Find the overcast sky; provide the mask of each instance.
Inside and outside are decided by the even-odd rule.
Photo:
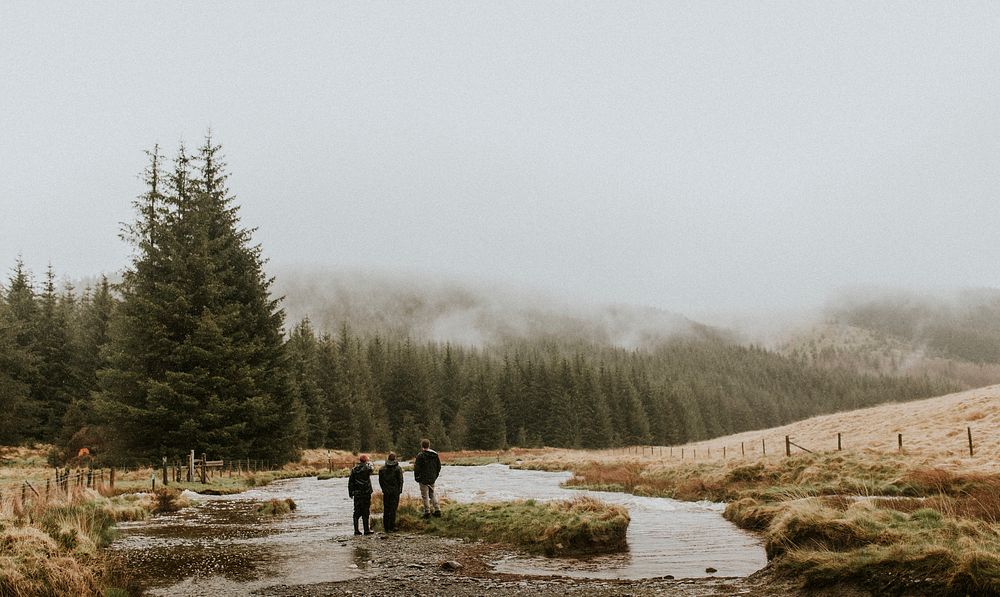
[[[0,259],[7,270],[20,252],[37,273],[50,261],[61,276],[80,277],[122,269],[129,251],[116,234],[141,186],[136,175],[145,167],[143,151],[158,142],[171,154],[181,140],[195,146],[209,125],[222,142],[244,218],[276,268],[307,265],[385,269],[530,287],[584,300],[640,303],[686,312],[815,304],[842,286],[1000,286],[1000,2],[720,2],[190,3],[44,3],[6,0],[0,8]]]

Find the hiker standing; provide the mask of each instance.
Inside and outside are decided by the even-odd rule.
[[[431,506],[433,506],[433,516],[441,517],[440,507],[434,489],[434,484],[440,472],[441,464],[438,454],[430,448],[430,441],[426,439],[421,439],[421,451],[416,457],[414,463],[414,476],[419,485],[423,506],[423,518],[429,518],[431,514]]]
[[[349,494],[354,500],[353,522],[354,534],[358,536],[362,534],[358,527],[359,517],[363,522],[364,535],[372,534],[370,527],[370,511],[372,488],[370,477],[374,469],[367,454],[361,454],[358,462],[351,471],[348,483]]]
[[[378,481],[383,493],[383,527],[386,532],[396,531],[395,520],[400,496],[403,486],[403,474],[394,452],[389,452],[385,463],[378,472]]]

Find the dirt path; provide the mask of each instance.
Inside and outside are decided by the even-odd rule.
[[[792,584],[776,581],[765,570],[747,578],[715,578],[676,580],[670,578],[625,581],[613,580],[584,580],[555,577],[536,577],[495,574],[488,563],[509,554],[503,547],[411,534],[384,535],[380,533],[369,537],[347,537],[336,540],[353,546],[355,551],[354,564],[362,576],[349,581],[295,586],[277,586],[257,591],[255,595],[278,597],[336,595],[395,596],[415,596],[432,595],[465,596],[493,595],[538,597],[563,595],[632,596],[665,595],[692,596],[730,596],[734,595],[773,596],[796,594],[798,589]],[[442,563],[456,561],[462,566],[455,571],[444,568]]]

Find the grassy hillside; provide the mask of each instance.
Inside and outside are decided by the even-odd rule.
[[[870,330],[904,341],[914,346],[925,347],[929,355],[976,363],[1000,363],[1000,290],[992,289],[962,291],[952,296],[939,297],[898,294],[869,298],[849,298],[829,311],[832,322],[846,324]]]
[[[892,376],[925,377],[946,381],[961,389],[969,389],[1000,383],[1000,363],[973,362],[933,352],[925,344],[877,330],[843,323],[831,322],[797,329],[774,347],[779,353],[812,366],[834,369],[847,369],[861,373]]]
[[[727,455],[738,454],[741,441],[755,456],[760,454],[762,439],[767,442],[769,455],[779,457],[784,455],[784,436],[789,435],[793,442],[814,451],[835,451],[837,446],[837,433],[842,433],[842,444],[845,450],[892,454],[898,452],[898,434],[903,434],[904,445],[903,452],[928,464],[973,469],[1000,470],[1000,384],[932,398],[902,403],[895,403],[814,417],[779,427],[730,435],[702,442],[687,444],[687,451],[696,450],[700,458],[707,458],[711,448],[711,458],[722,457],[722,446],[727,446]],[[970,458],[968,454],[967,427],[972,429],[976,455]],[[793,454],[803,452],[793,447]]]

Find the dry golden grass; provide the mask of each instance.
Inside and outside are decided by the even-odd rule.
[[[55,495],[48,500],[33,496],[23,502],[18,494],[9,494],[0,501],[0,595],[100,595],[117,581],[107,568],[100,549],[112,540],[114,522],[143,518],[148,515],[152,501],[138,496],[123,496],[109,499],[92,490],[75,488],[66,495]]]
[[[843,454],[900,456],[913,466],[934,467],[967,471],[1000,472],[1000,384],[933,398],[903,403],[896,403],[815,417],[780,427],[748,432],[676,446],[619,448],[604,450],[545,449],[528,451],[519,458],[518,467],[545,470],[576,470],[588,462],[615,464],[634,462],[643,466],[686,467],[692,463],[779,461],[785,458],[785,435],[790,436],[792,442],[818,453],[837,452],[837,434],[841,432]],[[971,427],[976,456],[969,457],[966,427]],[[903,434],[903,451],[898,451],[897,436]],[[806,454],[803,450],[793,446],[792,455]],[[763,455],[762,440],[767,447]]]
[[[737,434],[684,446],[687,457],[696,454],[698,458],[722,459],[724,445],[728,459],[740,456],[741,441],[749,456],[760,457],[762,450],[761,441],[766,441],[768,456],[784,457],[784,439],[787,434],[796,444],[813,451],[835,451],[837,447],[837,433],[841,433],[844,450],[898,453],[897,434],[903,434],[903,453],[928,465],[959,466],[964,470],[973,469],[1000,471],[1000,391],[1000,384],[939,397],[903,403],[897,403],[815,417],[780,427]],[[976,454],[969,458],[966,427],[971,427]],[[798,448],[792,447],[793,453],[803,453]]]

